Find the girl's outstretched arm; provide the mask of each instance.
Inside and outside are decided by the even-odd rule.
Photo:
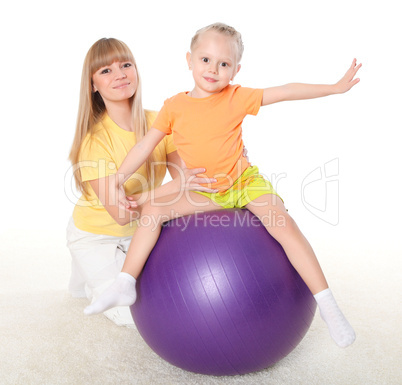
[[[362,64],[357,65],[356,59],[354,59],[351,66],[343,77],[335,84],[330,85],[320,84],[312,84],[292,83],[281,86],[273,87],[264,89],[263,97],[261,105],[263,106],[283,101],[300,100],[317,98],[337,94],[344,93],[348,91],[361,80],[358,78],[354,79],[355,75],[362,65]]]

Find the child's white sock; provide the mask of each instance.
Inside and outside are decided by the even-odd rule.
[[[334,298],[330,289],[328,288],[314,295],[318,305],[322,319],[326,322],[331,336],[338,346],[342,347],[346,347],[353,343],[356,337],[353,329],[339,308]]]
[[[84,310],[85,315],[91,315],[101,313],[111,308],[118,306],[130,306],[135,302],[136,298],[136,281],[134,277],[127,273],[121,272],[117,277],[114,283],[108,288],[99,296],[95,302],[88,306]]]

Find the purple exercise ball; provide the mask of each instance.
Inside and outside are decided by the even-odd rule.
[[[138,300],[131,308],[134,321],[145,342],[161,357],[175,366],[193,372],[218,376],[243,374],[261,370],[271,366],[291,352],[304,337],[311,324],[316,308],[316,302],[304,282],[292,266],[278,242],[271,237],[257,217],[247,210],[233,209],[196,214],[169,221],[163,228],[159,239],[151,254],[137,283]]]

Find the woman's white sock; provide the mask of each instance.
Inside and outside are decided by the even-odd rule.
[[[84,310],[84,314],[89,315],[98,314],[103,312],[111,308],[118,306],[130,306],[135,302],[136,298],[136,281],[134,277],[127,273],[121,272],[117,277],[114,283],[101,294],[91,305],[87,306]]]
[[[346,347],[353,343],[356,337],[353,329],[339,308],[334,298],[330,289],[328,288],[314,295],[318,305],[322,319],[326,322],[331,336],[338,346],[342,347]]]

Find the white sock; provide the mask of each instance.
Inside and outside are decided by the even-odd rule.
[[[84,313],[87,315],[99,314],[111,308],[118,306],[130,306],[135,302],[136,298],[136,281],[134,277],[127,273],[121,272],[117,277],[114,283],[108,288],[99,296],[95,302],[88,306],[84,309]]]
[[[326,322],[331,336],[338,346],[342,347],[346,347],[353,343],[356,337],[353,329],[339,308],[334,298],[330,289],[328,288],[314,295],[318,305],[322,319]]]

